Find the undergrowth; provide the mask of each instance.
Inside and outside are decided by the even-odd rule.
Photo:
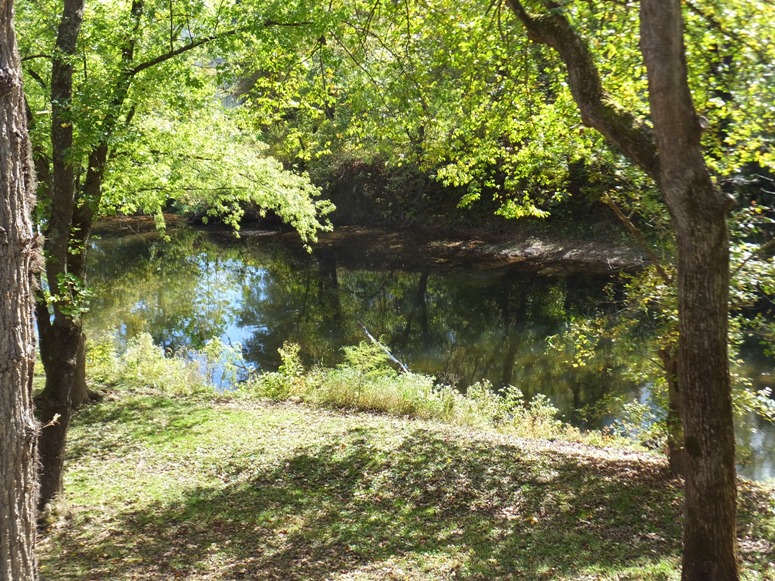
[[[546,396],[540,395],[528,400],[517,387],[512,386],[496,391],[488,381],[482,381],[469,386],[464,393],[449,385],[439,385],[432,376],[395,371],[383,345],[365,342],[344,349],[344,362],[334,368],[314,367],[306,370],[301,362],[298,345],[287,343],[279,350],[282,362],[277,372],[257,372],[248,369],[239,352],[239,346],[228,346],[217,340],[207,344],[204,349],[165,353],[148,334],[142,334],[129,341],[122,353],[113,340],[103,340],[91,346],[88,357],[89,373],[93,380],[106,385],[120,385],[136,391],[177,395],[209,393],[215,388],[224,397],[264,398],[274,400],[288,400],[321,406],[380,412],[440,421],[457,425],[496,429],[521,437],[574,440],[591,444],[620,445],[626,441],[610,433],[598,431],[582,432],[558,419],[558,411]]]
[[[577,438],[581,436],[578,431],[557,419],[558,411],[545,396],[539,395],[528,401],[517,387],[511,386],[496,392],[488,381],[474,383],[463,393],[450,386],[436,384],[433,377],[421,374],[399,372],[391,367],[389,357],[381,345],[362,341],[358,346],[344,347],[344,362],[335,368],[315,367],[306,371],[300,362],[298,345],[286,344],[279,350],[283,362],[278,371],[253,375],[241,388],[245,392],[273,399],[291,399],[321,405],[390,413],[477,427],[493,427],[523,437],[548,438]]]
[[[218,339],[209,340],[202,349],[182,349],[175,351],[166,351],[154,343],[150,334],[142,333],[128,341],[125,348],[120,349],[115,339],[107,337],[91,342],[87,354],[88,375],[91,381],[106,386],[120,386],[139,392],[145,391],[169,395],[190,395],[201,392],[206,393],[236,383],[245,369],[240,346],[227,345]]]

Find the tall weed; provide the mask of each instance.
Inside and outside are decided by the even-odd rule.
[[[109,386],[119,386],[138,391],[148,390],[169,395],[187,395],[216,388],[222,389],[235,383],[239,375],[245,368],[240,348],[227,345],[216,339],[208,342],[202,350],[182,350],[174,353],[165,351],[154,343],[150,333],[141,333],[129,340],[124,350],[119,350],[114,338],[106,338],[89,344],[87,352],[87,371],[90,381]]]
[[[412,373],[398,373],[390,364],[389,359],[381,345],[362,342],[358,345],[344,348],[344,362],[333,369],[316,367],[305,371],[298,356],[298,346],[286,344],[279,350],[283,363],[278,372],[257,374],[242,385],[242,390],[248,393],[273,399],[292,399],[322,405],[391,413],[438,420],[461,425],[492,427],[524,437],[577,437],[579,432],[557,419],[558,411],[544,395],[528,401],[516,387],[511,386],[499,393],[486,381],[473,384],[464,394],[447,385],[436,385],[433,377]]]

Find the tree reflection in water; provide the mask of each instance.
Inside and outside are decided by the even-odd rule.
[[[662,376],[651,355],[654,348],[648,321],[615,337],[597,340],[589,330],[614,324],[618,306],[609,289],[617,283],[612,276],[570,274],[546,276],[526,270],[478,268],[470,264],[437,264],[417,257],[408,268],[389,253],[340,252],[334,247],[322,246],[308,253],[288,237],[260,236],[240,240],[184,228],[163,241],[157,234],[105,235],[91,244],[89,281],[96,293],[85,325],[91,337],[113,332],[121,343],[144,331],[165,349],[200,348],[213,337],[242,345],[245,359],[260,370],[276,370],[280,362],[277,350],[287,341],[299,344],[305,364],[334,365],[341,360],[341,346],[356,344],[365,339],[360,323],[389,346],[396,356],[414,371],[435,376],[438,381],[463,388],[485,378],[495,386],[516,385],[527,396],[546,394],[568,420],[583,427],[585,417],[594,428],[612,420],[612,416],[583,416],[578,411],[606,399],[650,401],[652,386]],[[753,448],[770,452],[751,455],[748,473],[760,477],[775,476],[775,429],[756,422],[756,433],[742,426],[737,432],[742,451]],[[761,376],[761,368],[752,368],[751,376]]]

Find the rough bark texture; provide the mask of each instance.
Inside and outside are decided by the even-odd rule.
[[[669,465],[672,474],[679,476],[685,476],[686,466],[683,431],[682,426],[679,383],[678,378],[678,364],[677,347],[672,346],[661,350],[658,354],[663,363],[668,390],[668,407],[666,419],[667,429],[667,450]]]
[[[529,14],[519,0],[506,0],[532,40],[554,47],[567,67],[569,86],[585,123],[596,129],[657,182],[670,212],[678,249],[679,348],[678,353],[678,377],[686,459],[686,522],[684,531],[683,580],[738,580],[735,531],[736,489],[733,431],[727,349],[729,267],[728,262],[727,201],[713,186],[700,149],[701,130],[688,87],[680,0],[641,0],[641,46],[649,77],[649,95],[654,131],[647,128],[622,109],[603,91],[600,75],[586,44],[567,19],[560,4],[546,0],[544,15]]]
[[[685,477],[686,514],[682,578],[686,580],[733,580],[738,578],[736,551],[736,493],[735,450],[727,344],[728,329],[729,249],[727,226],[728,201],[714,186],[704,161],[700,145],[701,128],[688,87],[680,0],[641,0],[641,46],[648,73],[650,106],[660,161],[660,187],[671,214],[678,250],[679,337],[678,375],[682,393],[682,412],[687,467]]]
[[[34,182],[31,154],[21,82],[20,64],[13,27],[13,0],[0,0],[0,168],[0,186],[2,193],[0,204],[0,328],[0,580],[37,580],[37,565],[35,555],[37,478],[36,438],[38,430],[33,413],[31,396],[33,367],[35,356],[32,280],[38,249],[31,222],[30,213],[34,204]]]

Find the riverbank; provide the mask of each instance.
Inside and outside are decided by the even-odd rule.
[[[104,401],[78,412],[72,428],[66,487],[73,514],[71,520],[48,531],[40,547],[43,578],[50,579],[577,579],[678,579],[682,505],[681,482],[670,477],[663,461],[651,455],[565,442],[519,438],[494,431],[384,415],[327,410],[290,402],[272,402],[245,395],[176,397],[117,389]],[[739,536],[745,579],[771,579],[775,554],[775,489],[740,481]]]
[[[544,275],[581,273],[602,275],[639,269],[647,264],[647,256],[613,224],[602,222],[574,230],[559,227],[549,221],[507,221],[495,228],[405,228],[387,229],[379,226],[339,225],[331,232],[321,232],[312,249],[318,252],[335,251],[340,261],[352,263],[369,262],[370,257],[377,257],[389,268],[413,268],[430,264],[462,266],[473,265],[478,269],[525,269]],[[95,225],[94,232],[99,238],[141,233],[152,236],[158,228],[153,217],[133,216],[119,216],[102,220]],[[282,237],[291,243],[299,237],[293,232],[270,223],[255,220],[245,222],[238,233],[241,238]],[[167,215],[165,219],[170,230],[183,227],[201,228],[231,238],[235,235],[233,229],[217,224],[211,225],[193,224],[181,216]]]
[[[581,238],[547,228],[542,231],[534,228],[516,229],[506,232],[442,232],[390,231],[374,228],[343,226],[330,233],[322,233],[315,249],[334,249],[345,261],[349,252],[354,257],[385,256],[387,246],[395,267],[404,268],[413,266],[421,260],[425,264],[431,262],[441,265],[455,265],[460,267],[472,264],[478,269],[526,269],[542,275],[583,273],[594,274],[608,274],[642,268],[647,262],[645,255],[633,246],[600,237]]]

